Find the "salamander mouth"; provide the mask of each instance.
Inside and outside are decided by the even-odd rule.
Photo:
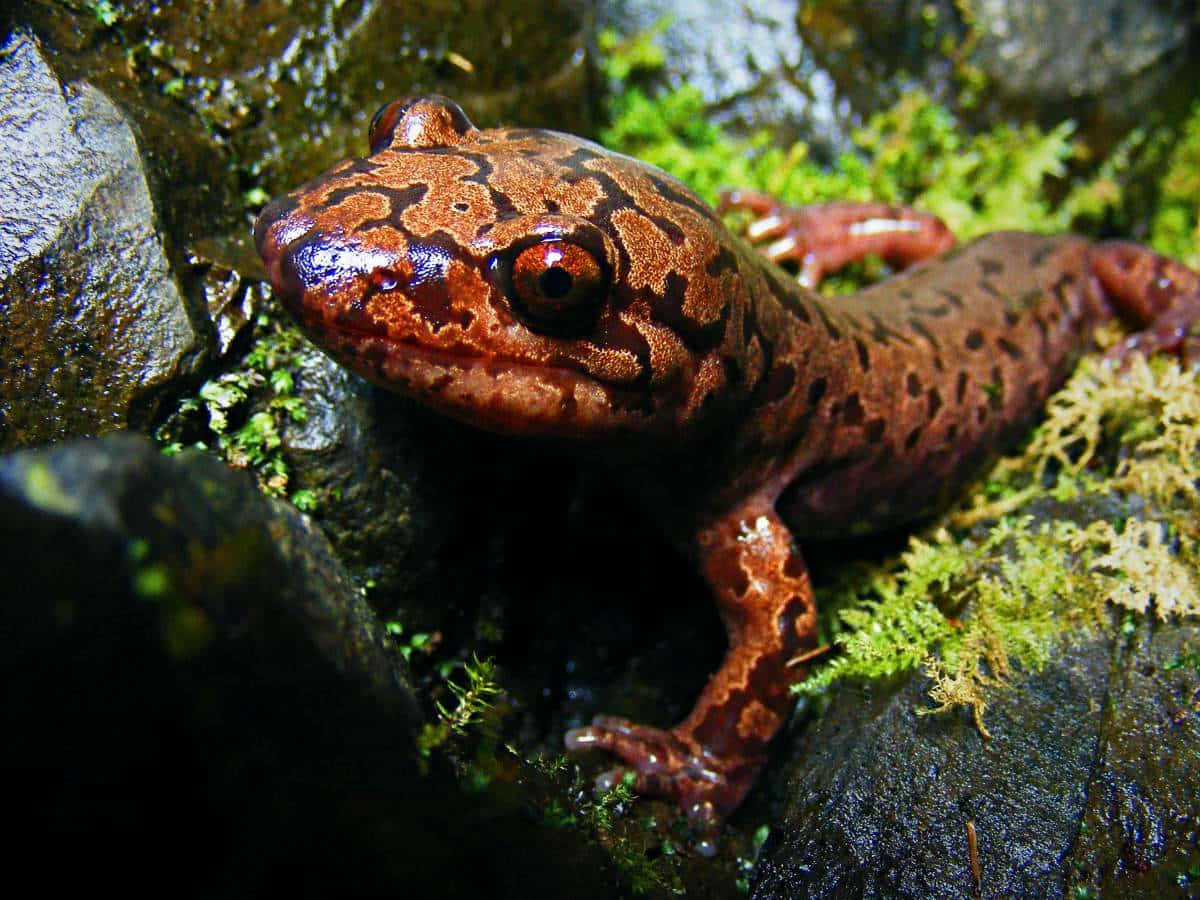
[[[344,323],[314,321],[306,316],[301,321],[316,343],[343,365],[377,385],[406,395],[460,421],[503,434],[582,439],[625,433],[642,435],[654,430],[653,404],[644,392],[603,382],[579,368],[553,363],[536,363],[501,355],[488,355],[431,347],[415,339],[399,338]]]

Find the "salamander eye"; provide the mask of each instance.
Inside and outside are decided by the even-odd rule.
[[[394,100],[379,108],[371,119],[368,130],[369,148],[372,155],[388,147],[399,149],[424,149],[457,146],[472,141],[479,133],[460,107],[452,101],[439,95],[427,95]]]
[[[373,115],[368,128],[368,141],[371,155],[384,148],[390,142],[395,124],[404,113],[406,109],[406,102],[394,100],[384,104]]]
[[[590,326],[607,293],[608,281],[603,264],[593,254],[577,244],[562,239],[553,239],[524,248],[513,260],[511,273],[512,299],[518,311],[537,330],[548,330],[560,333],[584,330]]]

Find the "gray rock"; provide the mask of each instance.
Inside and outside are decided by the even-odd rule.
[[[628,35],[666,22],[658,42],[665,51],[667,76],[672,84],[687,83],[701,90],[714,120],[742,133],[767,127],[782,141],[806,140],[822,155],[847,148],[851,109],[836,96],[832,77],[815,63],[798,28],[796,3],[777,0],[750,4],[736,0],[679,3],[662,0],[635,3],[617,0],[601,5],[597,13],[601,24]]]
[[[1144,622],[1131,642],[1089,639],[1058,651],[1048,667],[997,693],[986,711],[991,741],[982,738],[967,715],[919,716],[916,710],[929,706],[926,680],[917,675],[900,684],[869,687],[845,685],[835,691],[827,715],[799,741],[784,814],[759,860],[754,897],[970,897],[975,889],[967,848],[966,824],[972,821],[977,835],[984,896],[1063,896],[1077,887],[1094,886],[1121,896],[1158,897],[1178,892],[1188,866],[1200,861],[1200,768],[1194,764],[1200,743],[1200,720],[1194,707],[1200,678],[1186,667],[1169,668],[1200,631],[1195,625],[1168,626]]]
[[[60,83],[35,39],[17,34],[0,51],[0,321],[0,448],[117,430],[145,417],[145,405],[153,390],[188,370],[201,342],[166,256],[133,128],[119,109],[90,83]]]

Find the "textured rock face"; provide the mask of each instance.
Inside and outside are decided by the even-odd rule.
[[[755,898],[967,896],[974,887],[965,826],[971,821],[976,833],[984,896],[1063,896],[1084,888],[1103,896],[1169,896],[1192,883],[1188,868],[1200,860],[1200,806],[1195,761],[1200,741],[1200,684],[1187,648],[1195,644],[1197,626],[1147,622],[1126,640],[1087,640],[1061,650],[1047,668],[998,693],[986,716],[992,738],[984,741],[967,717],[920,717],[916,711],[928,705],[925,680],[916,676],[899,687],[841,687],[825,719],[803,737],[792,769],[786,811],[760,861]]]
[[[186,371],[200,341],[169,265],[133,129],[121,111],[102,92],[86,83],[61,84],[32,37],[13,37],[0,55],[0,252],[0,448],[44,442],[81,434],[96,434],[128,427],[137,420],[146,392]]]

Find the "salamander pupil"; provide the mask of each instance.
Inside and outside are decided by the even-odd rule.
[[[573,286],[573,278],[569,272],[560,266],[552,266],[540,275],[538,279],[538,285],[542,295],[550,299],[560,299],[570,292]]]

